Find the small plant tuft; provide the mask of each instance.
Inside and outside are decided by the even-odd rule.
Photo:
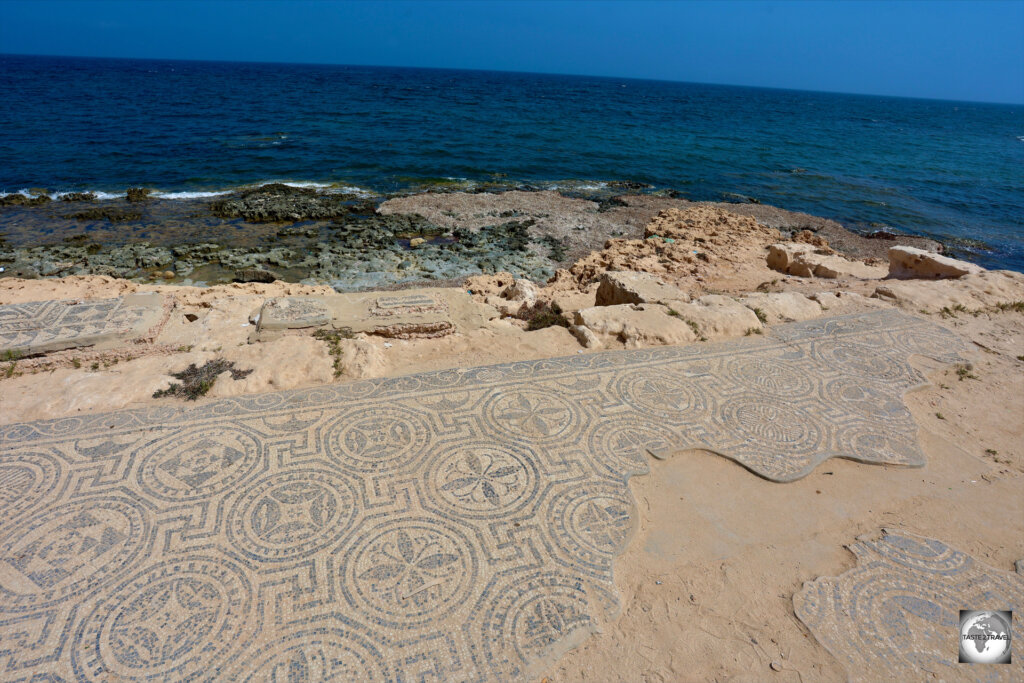
[[[206,394],[212,387],[218,375],[226,371],[230,371],[232,379],[237,380],[248,376],[253,370],[239,370],[234,368],[234,362],[223,359],[215,359],[198,368],[194,363],[184,370],[177,373],[171,373],[172,377],[181,381],[153,394],[154,399],[166,396],[174,396],[183,398],[187,400],[195,400],[199,397]]]
[[[758,335],[763,335],[763,328],[750,328],[745,332],[745,336]]]
[[[527,331],[533,331],[554,326],[568,327],[568,323],[563,315],[560,307],[556,303],[537,302],[533,307],[523,307],[518,316],[521,319],[527,321]]]
[[[763,310],[755,306],[752,310],[759,321],[762,325],[767,324],[767,316]]]
[[[20,359],[22,355],[20,351],[12,349],[8,349],[3,352],[0,356],[0,360],[5,361],[16,361]]]
[[[935,415],[938,419],[943,420],[945,420],[946,419],[944,415],[940,412],[936,412]]]
[[[963,304],[957,304],[951,307],[947,306],[940,309],[939,313],[943,319],[954,318],[958,317],[958,313],[969,313],[968,309]]]
[[[700,342],[704,342],[708,341],[707,337],[703,335],[699,326],[695,321],[683,318],[684,322],[689,326],[696,336]]]
[[[72,366],[76,369],[80,368],[82,364],[80,360],[81,359],[75,358],[71,361]]]
[[[1001,312],[1009,312],[1024,313],[1024,301],[1015,301],[1013,302],[996,304],[994,308]]]
[[[985,454],[992,456],[994,456],[998,455],[998,451],[994,449],[990,448],[986,448],[988,449],[985,449]]]
[[[961,364],[956,367],[956,372],[958,377],[960,381],[967,379],[973,379],[977,381],[978,377],[972,373],[968,365]]]
[[[11,361],[4,372],[4,377],[9,378],[13,377],[16,369],[17,363],[16,361]]]
[[[342,363],[343,355],[343,351],[341,347],[341,339],[354,339],[354,334],[351,328],[345,327],[338,329],[319,329],[314,332],[312,336],[316,339],[327,343],[329,353],[333,359],[334,377],[340,377],[343,373],[343,368]]]

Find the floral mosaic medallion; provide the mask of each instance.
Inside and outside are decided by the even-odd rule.
[[[1024,657],[1014,656],[1005,664],[980,664],[960,663],[957,652],[961,631],[967,632],[966,647],[978,655],[1003,643],[986,637],[1003,635],[1016,636],[1024,626],[1024,574],[994,569],[941,542],[903,532],[886,530],[877,538],[861,540],[849,547],[857,557],[857,565],[837,578],[822,577],[806,583],[793,599],[796,614],[818,640],[839,660],[853,681],[918,680],[923,670],[936,680],[1024,681]],[[971,639],[973,625],[962,623],[961,614],[970,609],[995,614],[991,625],[977,628],[980,638]],[[1011,623],[1002,624],[998,613],[1012,612]]]

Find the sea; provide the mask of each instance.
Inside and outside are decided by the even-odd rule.
[[[0,193],[44,188],[53,194],[87,190],[113,197],[136,185],[158,189],[158,196],[185,201],[203,199],[256,183],[278,181],[376,195],[426,188],[526,186],[577,191],[603,188],[617,181],[644,183],[646,192],[672,191],[692,200],[752,201],[829,217],[857,231],[893,230],[937,238],[960,255],[988,267],[1024,271],[1024,106],[870,96],[616,78],[477,71],[354,66],[97,59],[0,55]]]

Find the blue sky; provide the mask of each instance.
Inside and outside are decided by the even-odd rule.
[[[0,53],[328,63],[487,69],[616,76],[963,100],[1024,103],[1024,2],[1017,0],[958,2],[933,1],[817,2],[728,2],[502,1],[294,2],[192,0],[102,1],[0,1]]]

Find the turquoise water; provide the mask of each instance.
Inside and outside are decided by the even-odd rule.
[[[855,229],[886,227],[940,238],[983,265],[1024,270],[1024,107],[599,78],[486,72],[329,66],[44,58],[0,55],[0,192],[41,186],[55,192],[81,189],[122,194],[126,187],[144,185],[183,199],[268,180],[334,184],[383,194],[448,179],[584,189],[619,180],[644,182],[656,189],[672,188],[693,199],[755,200],[833,218]]]

